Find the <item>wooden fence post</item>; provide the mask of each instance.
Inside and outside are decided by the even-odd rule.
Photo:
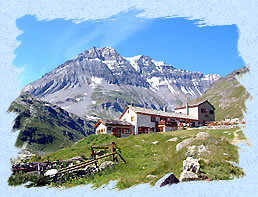
[[[95,160],[96,160],[95,163],[97,169],[98,167],[98,165],[96,158],[96,155],[94,151],[94,149],[91,145],[91,149],[92,159]]]

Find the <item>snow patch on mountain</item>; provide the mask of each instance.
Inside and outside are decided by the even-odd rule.
[[[116,64],[116,60],[106,60],[102,62],[105,63],[108,67],[111,71],[112,70],[115,68]]]
[[[93,83],[97,84],[101,84],[102,80],[102,78],[92,76],[91,79]]]
[[[142,56],[143,55],[136,55],[138,56],[128,57],[124,57],[124,60],[125,58],[128,62],[129,60],[129,62],[137,72],[139,69],[137,62]]]

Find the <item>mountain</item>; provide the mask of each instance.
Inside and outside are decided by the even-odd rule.
[[[245,88],[241,85],[237,79],[238,78],[249,71],[248,67],[246,66],[242,68],[237,70],[236,70],[229,74],[225,77],[223,77],[218,80],[200,97],[194,100],[190,101],[190,103],[194,103],[203,100],[208,99],[216,109],[215,113],[216,119],[217,120],[223,120],[226,118],[238,118],[242,119],[243,117],[243,112],[246,112],[246,108],[245,103],[246,100],[251,98],[251,96]]]
[[[16,146],[21,148],[21,147],[35,153],[41,154],[58,150],[58,149],[70,146],[79,140],[86,137],[93,132],[93,126],[95,122],[85,120],[73,114],[68,112],[57,106],[44,101],[39,100],[33,96],[26,93],[22,93],[15,101],[13,101],[8,110],[8,112],[15,112],[18,116],[15,118],[13,128],[14,131],[19,130],[18,137],[16,141]]]
[[[114,49],[109,47],[101,48],[94,47],[81,53],[74,58],[60,65],[55,69],[46,74],[39,79],[27,85],[22,91],[30,93],[40,99],[57,105],[68,111],[81,116],[91,117],[96,116],[104,118],[118,118],[126,105],[133,102],[137,105],[157,109],[162,109],[166,104],[171,111],[176,105],[181,104],[188,99],[192,99],[197,98],[202,95],[207,88],[221,76],[214,74],[205,75],[199,72],[191,72],[184,70],[175,68],[160,61],[156,61],[147,56],[141,55],[128,58],[123,57]]]

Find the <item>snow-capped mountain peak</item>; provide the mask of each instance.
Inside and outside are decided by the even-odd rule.
[[[120,113],[126,104],[134,101],[145,106],[149,106],[156,109],[163,108],[164,105],[175,106],[178,101],[184,102],[187,99],[197,98],[202,95],[207,88],[215,81],[221,77],[215,74],[211,74],[205,75],[200,72],[191,72],[181,69],[177,69],[170,65],[165,64],[163,61],[157,61],[148,56],[140,55],[132,57],[123,57],[114,49],[110,47],[98,48],[94,47],[79,54],[74,58],[60,65],[55,69],[46,74],[41,78],[27,85],[23,90],[28,92],[37,97],[65,108],[69,111],[79,115],[88,115],[98,107],[100,111],[107,110],[111,107],[113,107],[109,114],[116,114],[116,109]]]

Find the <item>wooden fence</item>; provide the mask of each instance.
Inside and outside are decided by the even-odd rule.
[[[117,157],[115,156],[117,155],[121,158],[124,163],[126,163],[125,159],[122,156],[118,151],[117,153],[117,147],[115,142],[113,142],[110,144],[94,146],[91,146],[91,160],[86,161],[81,163],[58,170],[58,174],[59,173],[71,172],[87,166],[93,164],[98,168],[98,160],[103,159],[103,158],[111,156],[113,162],[118,161]],[[96,150],[107,150],[110,149],[111,151],[112,152],[98,157],[97,158]]]

